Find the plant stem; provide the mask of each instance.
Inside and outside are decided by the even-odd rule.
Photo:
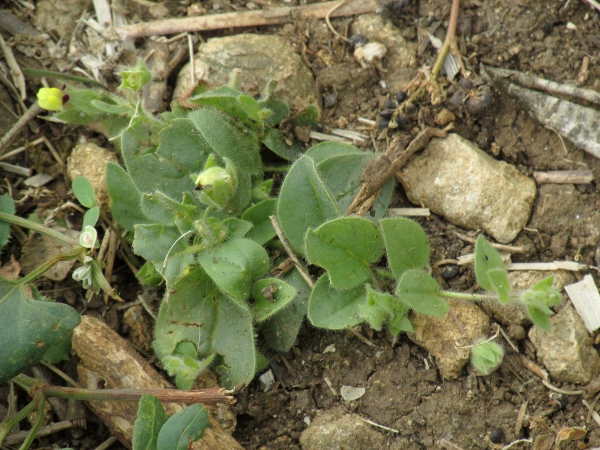
[[[10,214],[0,212],[0,221],[1,221],[17,225],[41,233],[72,247],[75,247],[80,245],[78,240],[69,237],[57,231],[32,221]]]
[[[36,407],[36,401],[34,400],[28,404],[23,408],[19,411],[18,411],[16,415],[11,418],[6,420],[0,424],[0,446],[8,434],[13,427],[19,422],[28,416]]]
[[[37,401],[36,407],[37,411],[37,416],[36,420],[34,424],[30,430],[26,438],[22,443],[18,450],[25,450],[29,449],[35,438],[39,430],[42,426],[44,422],[45,418],[45,412],[44,408],[46,397],[43,395],[39,395]],[[36,400],[34,398],[34,403]]]
[[[498,296],[491,294],[473,294],[457,292],[449,291],[445,291],[443,290],[439,292],[441,296],[451,298],[464,299],[476,301],[483,300],[483,301],[492,300],[498,300]]]
[[[267,166],[263,167],[263,172],[276,173],[283,173],[288,172],[291,167],[290,165],[286,165],[284,166]]]
[[[58,255],[52,258],[41,265],[37,267],[32,271],[22,278],[18,280],[18,284],[20,284],[24,286],[29,283],[36,279],[42,275],[51,268],[57,263],[61,261],[71,260],[76,258],[80,255],[82,247],[78,247],[68,253]]]

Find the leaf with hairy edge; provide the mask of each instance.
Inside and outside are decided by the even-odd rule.
[[[131,177],[122,167],[115,163],[109,162],[107,166],[106,180],[107,188],[111,201],[111,211],[114,218],[122,228],[133,231],[135,225],[145,223],[149,220],[144,214],[141,209],[141,194],[133,182]]]
[[[435,279],[421,269],[411,269],[404,272],[398,283],[396,294],[403,303],[417,312],[423,314],[434,316],[442,316],[446,314],[449,308],[447,301],[440,295],[440,288]]]
[[[10,214],[15,214],[15,205],[9,194],[0,195],[0,212]],[[10,224],[7,222],[0,222],[0,250],[6,245],[10,237]]]
[[[277,208],[277,217],[282,230],[295,252],[304,255],[304,239],[309,228],[316,228],[326,221],[340,216],[339,210],[327,187],[319,175],[311,158],[304,156],[297,160],[288,173],[281,188]]]
[[[209,425],[209,420],[207,411],[199,404],[194,404],[175,414],[169,418],[160,430],[157,441],[157,450],[188,450],[192,443],[200,439],[204,434]]]
[[[337,289],[349,289],[360,285],[370,278],[370,265],[375,263],[381,258],[383,251],[383,241],[378,227],[372,222],[366,219],[358,217],[343,217],[326,222],[315,230],[309,229],[306,238],[305,246],[307,258],[311,264],[316,264],[327,270],[332,286]]]
[[[256,281],[252,288],[252,296],[254,300],[252,308],[254,318],[257,322],[261,322],[271,317],[291,302],[297,294],[296,290],[290,285],[284,281],[276,278],[265,278]]]
[[[492,270],[505,270],[503,261],[500,255],[485,239],[481,234],[476,242],[475,253],[475,271],[477,280],[484,290],[496,290],[494,283],[487,273]],[[499,283],[500,281],[500,277],[497,272],[494,276]]]
[[[253,280],[262,276],[267,272],[269,265],[269,258],[263,247],[250,239],[235,239],[206,250],[200,253],[197,258],[198,262],[218,286],[226,293],[237,299],[244,300],[249,297],[251,285]]]
[[[73,329],[80,323],[81,317],[75,310],[66,304],[35,300],[27,296],[23,286],[0,277],[0,340],[2,347],[0,354],[0,385],[40,361],[49,348],[60,345],[71,339]]]
[[[251,207],[245,211],[241,218],[252,223],[253,227],[248,232],[247,237],[262,245],[263,245],[276,236],[270,217],[276,213],[277,199],[273,198],[269,198]]]
[[[168,417],[160,401],[154,395],[146,394],[140,398],[136,419],[134,425],[132,447],[133,450],[157,450],[157,441],[160,430],[167,421]]]
[[[309,302],[308,313],[308,317],[312,324],[317,327],[331,329],[344,329],[356,325],[364,320],[360,311],[360,307],[366,304],[367,297],[364,286],[342,291],[331,287],[330,281],[328,275],[324,274],[319,279],[315,285]]]
[[[389,218],[380,220],[388,263],[394,277],[399,278],[406,271],[410,269],[420,269],[425,267],[429,262],[429,241],[422,228],[415,222],[409,219],[403,218]]]

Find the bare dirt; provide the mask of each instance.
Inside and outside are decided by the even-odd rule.
[[[385,436],[385,448],[414,450],[435,448],[500,449],[516,440],[533,438],[538,434],[576,426],[588,428],[588,434],[582,441],[565,444],[560,448],[586,448],[600,445],[600,426],[589,419],[580,396],[564,396],[556,407],[556,394],[546,388],[509,347],[502,367],[486,378],[467,373],[453,381],[442,380],[428,354],[403,335],[394,343],[387,332],[374,332],[366,327],[355,330],[374,345],[369,344],[352,332],[329,332],[313,328],[306,322],[296,346],[288,354],[269,354],[276,384],[265,393],[258,379],[239,393],[236,407],[237,425],[233,435],[246,449],[300,449],[299,436],[315,418],[327,412],[340,416],[352,412],[395,431],[374,428]],[[455,131],[495,157],[515,165],[523,173],[530,176],[534,170],[593,169],[595,181],[586,185],[548,185],[541,187],[530,222],[513,243],[531,249],[525,254],[513,256],[513,261],[575,260],[594,266],[598,265],[598,244],[600,236],[599,190],[600,162],[536,123],[511,100],[495,92],[492,104],[479,114],[469,113],[463,105],[453,106],[446,100],[436,107],[423,97],[405,134],[422,125],[435,126],[434,116],[445,107],[456,115]],[[578,84],[600,91],[598,62],[600,46],[599,13],[582,0],[539,2],[500,0],[464,0],[458,24],[458,46],[473,80],[478,76],[480,63],[526,72],[559,82],[577,83],[584,58],[589,58],[588,73]],[[251,32],[280,34],[291,40],[317,79],[323,96],[336,93],[335,106],[323,108],[323,132],[335,127],[357,130],[377,138],[381,130],[367,127],[358,121],[359,117],[377,120],[387,98],[394,98],[397,93],[382,87],[381,80],[392,76],[375,68],[362,69],[353,58],[350,46],[334,38],[321,21],[301,21],[283,26],[256,29]],[[417,58],[408,65],[413,73],[435,61],[435,49],[422,43],[425,30],[444,40],[451,4],[445,0],[396,2],[409,4],[387,16],[401,31],[403,37],[418,48]],[[420,220],[432,243],[432,263],[472,252],[472,245],[460,240],[453,232],[466,232],[436,216]],[[475,285],[474,274],[466,267],[434,269],[434,274],[448,289],[465,290]],[[208,0],[202,6],[210,12],[240,11],[252,5],[244,0]],[[120,314],[97,301],[85,306],[106,317],[113,328],[125,330]],[[345,402],[338,394],[342,385],[365,387],[367,393],[357,401]],[[355,17],[331,21],[339,32],[350,29]],[[526,338],[518,342],[520,352],[535,359]],[[444,86],[448,100],[458,88],[456,81]],[[396,206],[410,206],[399,187]],[[172,14],[182,14],[182,4],[168,4]],[[264,7],[281,2],[254,1],[253,6]],[[517,422],[518,411],[526,404],[524,421]],[[386,140],[373,141],[379,150],[385,149]],[[531,443],[523,442],[510,448],[531,448]],[[573,390],[582,387],[563,384],[562,389]],[[458,447],[441,447],[444,439]],[[384,58],[383,70],[391,63]],[[234,30],[212,34],[233,34]]]

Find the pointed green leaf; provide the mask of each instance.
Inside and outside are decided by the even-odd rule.
[[[80,175],[75,178],[72,183],[72,188],[73,192],[77,199],[84,207],[88,208],[93,208],[96,204],[94,188],[88,179],[84,176]]]
[[[312,291],[295,267],[292,271],[285,275],[283,279],[294,288],[297,294],[291,302],[284,308],[280,310],[268,319],[262,324],[261,331],[269,347],[277,351],[288,351],[294,344],[308,308],[309,299],[311,295]]]
[[[362,152],[357,154],[343,154],[325,159],[317,164],[317,168],[323,179],[337,203],[340,211],[345,212],[351,204],[361,189],[361,177],[367,164],[373,160],[376,154]],[[371,209],[372,209],[374,218],[380,218],[384,216],[387,211],[393,190],[394,180],[390,179],[383,187]]]
[[[199,404],[194,404],[175,414],[168,419],[159,432],[157,443],[157,450],[188,450],[192,443],[200,439],[204,434],[209,425],[208,412]]]
[[[15,205],[9,194],[0,195],[0,212],[10,214],[15,214]],[[10,237],[10,224],[7,222],[0,222],[0,250],[6,245]]]
[[[358,217],[343,217],[326,222],[315,230],[309,229],[305,243],[306,255],[311,264],[316,264],[327,270],[333,287],[337,289],[349,289],[360,285],[370,278],[370,265],[375,263],[381,258],[383,251],[383,240],[377,226],[372,222],[366,219]]]
[[[99,218],[100,210],[98,206],[94,206],[94,207],[88,210],[84,215],[83,221],[82,224],[82,230],[84,230],[86,226],[90,226],[94,227],[96,224]]]
[[[223,291],[235,298],[243,300],[249,297],[252,281],[266,273],[269,266],[269,258],[262,246],[249,239],[238,239],[222,243],[218,246],[205,250],[198,255],[198,262],[206,272]]]
[[[213,108],[209,107],[205,107],[192,112],[188,115],[190,119],[203,138],[210,146],[216,154],[231,161],[237,167],[241,170],[249,174],[258,174],[262,168],[262,164],[259,153],[258,139],[254,133],[247,129],[242,133],[241,129],[232,123],[228,116]]]
[[[494,284],[488,275],[488,271],[496,269],[505,270],[503,261],[500,255],[485,239],[481,234],[476,242],[475,253],[475,271],[477,280],[484,290],[495,290]],[[498,274],[494,276],[498,279]]]
[[[361,305],[365,305],[367,301],[365,289],[363,286],[356,288],[342,291],[331,287],[330,281],[328,275],[324,274],[319,279],[315,285],[309,302],[308,313],[308,317],[312,324],[317,327],[331,329],[344,329],[356,325],[364,320],[361,314],[360,309]]]
[[[434,316],[442,316],[446,314],[449,308],[447,301],[440,295],[440,288],[436,280],[424,271],[420,269],[410,269],[405,271],[399,281],[396,292],[401,301],[409,307],[422,314]]]
[[[107,166],[106,180],[108,193],[111,199],[111,211],[114,218],[122,228],[133,231],[135,224],[148,223],[148,218],[141,212],[141,194],[133,182],[130,176],[122,167],[115,163],[109,162]]]
[[[529,316],[534,324],[543,330],[547,332],[551,332],[551,326],[550,319],[546,312],[534,306],[527,306],[527,311]]]
[[[156,152],[158,156],[167,160],[180,172],[184,174],[191,174],[202,171],[209,155],[213,151],[209,144],[199,135],[191,121],[186,118],[184,119],[174,119],[163,129],[159,132],[159,144]]]
[[[500,269],[491,269],[487,271],[487,275],[494,289],[497,293],[499,297],[500,302],[504,304],[508,303],[510,295],[510,283],[506,269],[502,268]]]
[[[388,263],[393,274],[396,278],[400,278],[401,274],[410,269],[420,269],[425,267],[429,262],[429,241],[422,228],[415,222],[409,219],[403,218],[387,218],[380,221],[386,252]]]
[[[50,347],[59,345],[71,339],[73,329],[80,323],[81,317],[74,309],[65,304],[34,300],[27,296],[22,285],[12,282],[0,277],[0,340],[2,347],[0,354],[0,384],[4,383],[33,365],[39,362]]]
[[[134,252],[145,259],[154,263],[156,269],[165,278],[168,286],[172,286],[175,281],[183,274],[187,267],[194,262],[194,256],[188,251],[189,247],[189,236],[185,236],[174,226],[167,227],[161,225],[150,224],[146,225],[136,225],[133,246]]]
[[[261,322],[269,318],[288,305],[293,300],[297,293],[293,287],[281,279],[273,278],[264,278],[256,281],[252,288],[252,296],[254,300],[252,310],[255,321]]]
[[[311,158],[304,156],[297,160],[288,173],[281,188],[277,209],[277,217],[282,230],[295,252],[304,255],[304,238],[309,228],[316,228],[326,221],[340,216],[339,210],[328,189],[320,177]]]
[[[247,235],[248,238],[253,240],[262,245],[264,244],[276,236],[270,217],[276,213],[277,199],[271,198],[263,201],[251,207],[242,215],[242,219],[250,222],[254,225]]]
[[[132,450],[157,450],[157,441],[160,430],[167,421],[168,417],[160,401],[154,395],[146,394],[141,397],[134,426],[133,435]]]

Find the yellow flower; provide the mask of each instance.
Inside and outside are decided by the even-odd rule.
[[[64,94],[62,90],[57,88],[49,88],[43,87],[38,91],[37,96],[40,107],[47,110],[52,111],[63,111],[63,96]]]

